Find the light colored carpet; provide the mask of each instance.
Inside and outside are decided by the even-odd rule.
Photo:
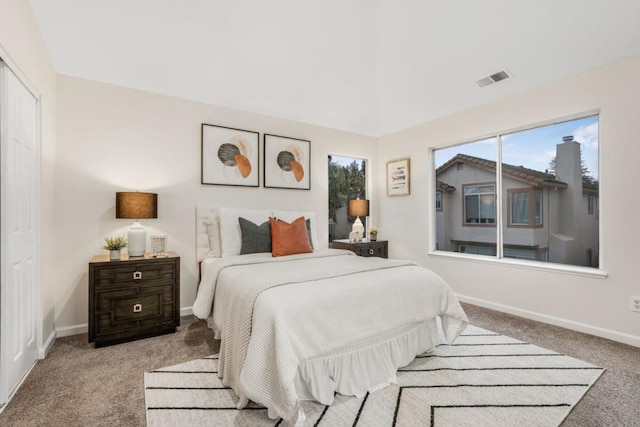
[[[432,353],[419,356],[408,366],[398,372],[398,383],[361,398],[337,395],[333,404],[328,407],[312,402],[305,402],[306,426],[477,426],[481,425],[502,426],[558,426],[604,370],[586,362],[471,325],[454,344],[440,346]],[[264,408],[254,405],[243,410],[235,409],[237,398],[231,390],[222,386],[217,376],[217,357],[216,355],[145,373],[145,400],[147,423],[149,427],[184,425],[195,426],[286,426],[282,421],[269,419]]]

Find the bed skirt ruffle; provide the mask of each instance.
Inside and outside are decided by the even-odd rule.
[[[329,406],[333,401],[335,392],[345,395],[361,397],[367,393],[376,391],[396,382],[397,369],[409,364],[416,356],[432,350],[441,342],[437,319],[435,318],[423,323],[411,325],[400,330],[342,348],[336,352],[301,362],[295,381],[295,387],[299,400],[314,400]]]

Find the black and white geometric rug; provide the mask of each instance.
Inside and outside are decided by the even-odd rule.
[[[307,418],[304,426],[552,426],[557,426],[599,377],[604,369],[570,357],[470,325],[453,345],[441,345],[432,353],[419,356],[409,365],[398,372],[398,383],[361,398],[338,395],[330,407],[307,401],[303,405]],[[151,427],[172,426],[287,426],[283,421],[268,419],[266,410],[256,405],[240,410],[235,409],[237,398],[231,390],[222,386],[217,376],[217,355],[145,373],[145,398],[147,425]]]

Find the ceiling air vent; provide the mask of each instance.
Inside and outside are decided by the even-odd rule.
[[[479,87],[484,87],[498,82],[502,80],[504,80],[510,77],[510,75],[506,72],[508,71],[501,71],[479,80],[475,83],[477,83]]]

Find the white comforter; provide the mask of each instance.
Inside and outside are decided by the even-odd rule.
[[[417,354],[431,349],[435,343],[430,339],[415,340],[416,331],[440,316],[444,335],[450,343],[467,324],[467,319],[456,298],[444,281],[432,272],[411,262],[357,257],[350,252],[337,250],[324,250],[309,254],[273,258],[267,253],[224,258],[205,271],[193,309],[195,315],[203,319],[210,316],[215,294],[218,324],[222,337],[218,374],[225,385],[230,386],[240,398],[239,407],[243,407],[249,399],[266,406],[271,416],[278,416],[294,422],[304,418],[299,405],[298,385],[312,378],[321,377],[318,388],[309,391],[313,397],[326,404],[331,403],[333,389],[346,394],[358,394],[385,385],[394,380],[395,369],[409,362]],[[389,371],[384,378],[364,378],[360,384],[335,378],[349,373],[339,371],[355,366],[371,350],[385,358],[383,370]],[[413,339],[411,347],[415,352],[410,357],[394,355],[393,345]],[[327,397],[327,387],[331,387],[331,394]]]

